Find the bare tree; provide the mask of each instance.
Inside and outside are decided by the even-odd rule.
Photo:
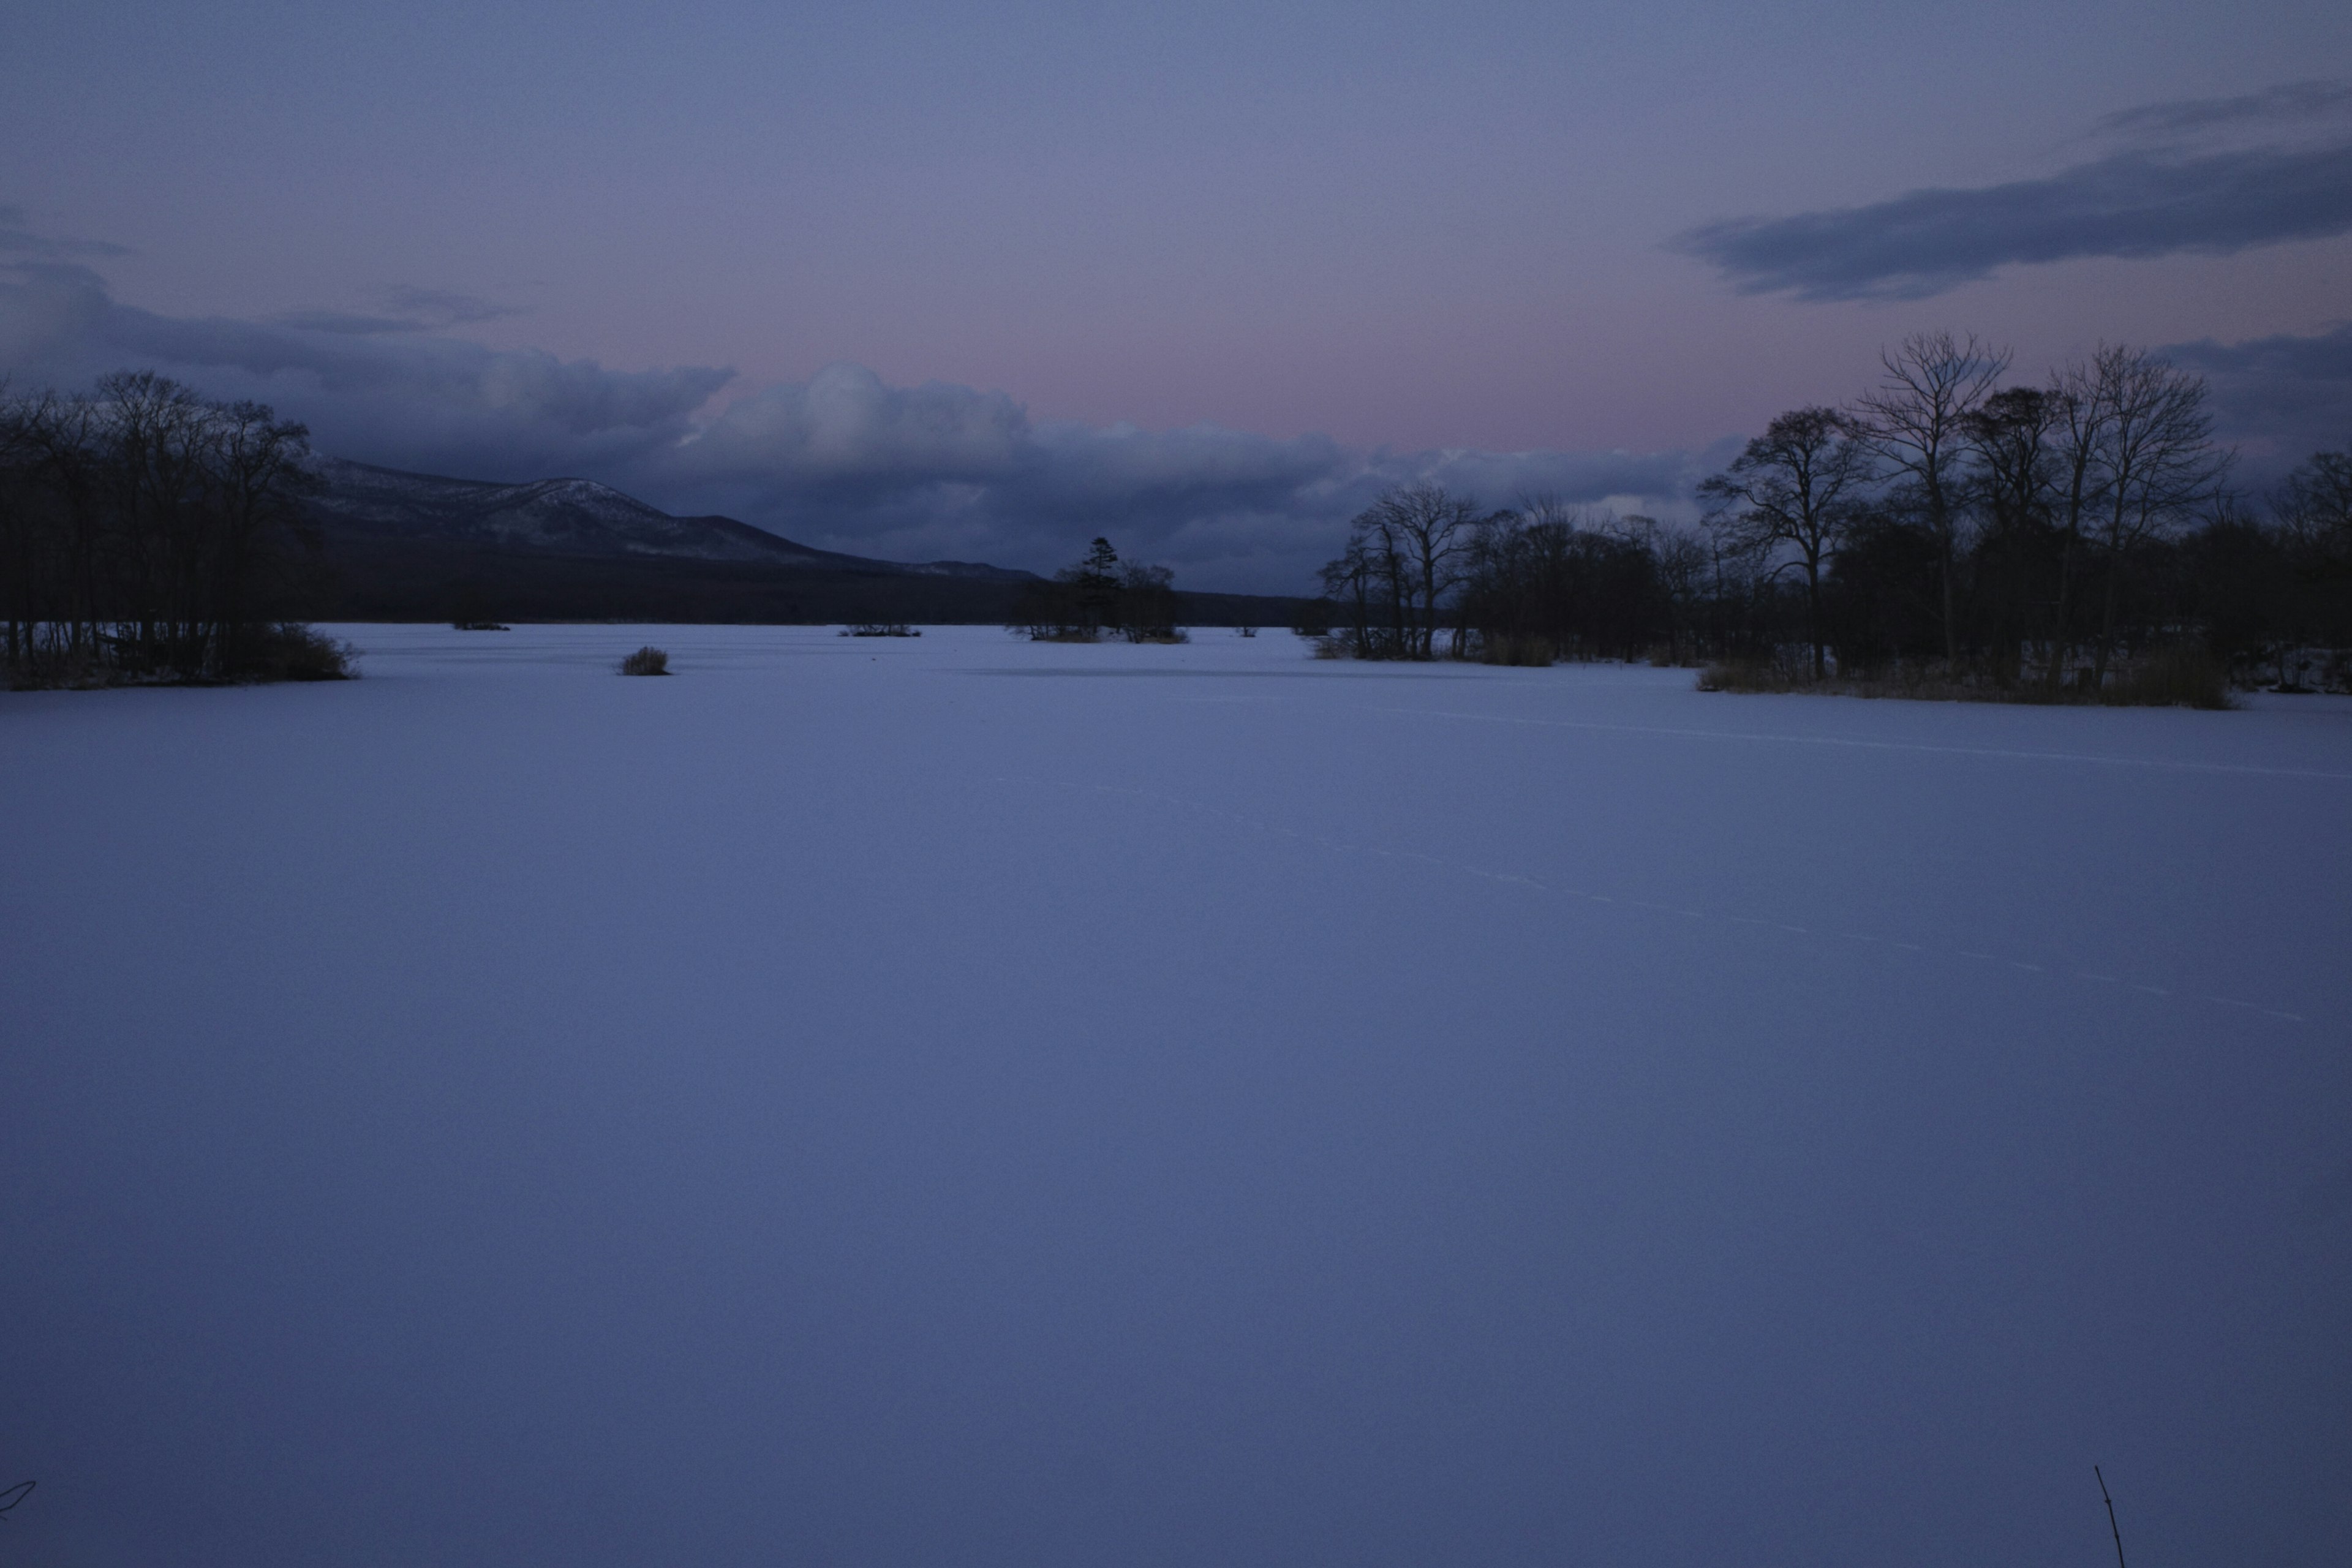
[[[2014,574],[2024,556],[2038,551],[2052,531],[2061,462],[2053,435],[2060,414],[2051,392],[2035,386],[2012,386],[1995,393],[1963,420],[1964,436],[1973,457],[1968,474],[1969,499],[1984,523],[1977,552],[1976,599],[1996,612],[1994,622],[1983,630],[1995,652],[1997,679],[2006,683],[2022,661],[2020,645],[2031,615],[2016,615],[2009,595],[1991,591],[1988,564],[2005,563],[2011,576],[2008,585],[2012,594],[2020,585]],[[2060,638],[2053,627],[2047,645],[2054,665]]]
[[[214,656],[222,664],[235,664],[239,652],[234,642],[252,630],[247,595],[274,537],[283,534],[314,552],[320,542],[302,503],[321,486],[310,466],[309,430],[303,424],[276,419],[273,409],[253,401],[241,401],[210,408],[212,460],[207,466],[207,512],[215,521],[205,563],[205,591],[217,642]]]
[[[1807,589],[1807,620],[1814,679],[1825,677],[1822,575],[1849,523],[1859,490],[1875,476],[1869,449],[1854,437],[1851,417],[1832,407],[1806,407],[1780,415],[1727,468],[1699,485],[1699,496],[1709,504],[1708,521],[1733,550],[1764,563],[1786,547],[1794,556],[1769,566],[1767,575],[1793,568],[1802,572]]]
[[[1993,394],[1962,421],[1963,435],[1974,458],[1973,477],[1977,498],[1995,528],[2011,528],[2044,522],[2050,518],[2058,469],[2058,453],[2053,437],[2058,416],[2053,394],[2034,386],[2012,386]]]
[[[1325,595],[1344,611],[1349,624],[1345,638],[1358,658],[1406,658],[1411,651],[1410,575],[1391,529],[1370,510],[1354,518],[1342,554],[1319,570]]]
[[[2055,474],[2052,507],[2053,521],[2060,534],[2059,570],[2053,621],[2054,631],[2045,683],[2053,688],[2062,682],[2072,636],[2073,597],[2077,564],[2087,531],[2103,495],[2097,456],[2104,443],[2107,412],[2089,367],[2076,363],[2054,373],[2048,388],[2046,407],[2051,419],[2049,437],[2054,451]]]
[[[2100,413],[2099,438],[2093,448],[2093,462],[2100,490],[2099,524],[2108,568],[2094,679],[2102,683],[2112,654],[2122,565],[2129,551],[2172,530],[2199,506],[2213,500],[2234,456],[2214,448],[2205,380],[2140,349],[2102,345],[2089,366],[2090,393]]]
[[[1695,650],[1698,637],[1693,623],[1695,611],[1706,595],[1713,549],[1707,531],[1665,522],[1643,514],[1630,514],[1603,524],[1601,531],[1637,550],[1648,563],[1659,598],[1663,600],[1670,662],[1678,665],[1684,663],[1686,639]]]
[[[1173,586],[1173,570],[1166,565],[1129,562],[1119,567],[1118,621],[1120,630],[1129,642],[1178,641],[1176,624],[1179,604]]]
[[[118,542],[110,556],[116,595],[133,625],[135,640],[174,668],[202,668],[191,640],[190,598],[200,567],[203,504],[209,432],[205,404],[192,389],[151,372],[120,372],[100,378],[97,390],[103,468],[113,492],[110,510]]]
[[[13,563],[22,572],[7,586],[21,633],[9,643],[11,665],[23,673],[85,668],[100,659],[102,563],[108,542],[96,405],[89,399],[45,391],[10,405],[6,416],[17,460],[11,465]]]
[[[1433,657],[1441,604],[1460,582],[1473,552],[1478,515],[1474,503],[1431,484],[1412,484],[1389,489],[1353,520],[1344,553],[1325,566],[1320,574],[1327,595],[1352,610],[1355,649],[1360,655],[1427,658]]]
[[[1685,659],[1686,640],[1692,656],[1698,654],[1696,631],[1692,624],[1695,610],[1705,596],[1712,555],[1706,539],[1686,527],[1661,526],[1654,531],[1652,542],[1660,584],[1665,594],[1669,611],[1670,658],[1679,666]]]
[[[1881,386],[1859,399],[1852,413],[1857,437],[1906,484],[1937,552],[1941,584],[1941,613],[1947,662],[1957,664],[1958,654],[1955,582],[1962,512],[1958,506],[1967,447],[1964,420],[1984,402],[2009,367],[2011,355],[1969,334],[1962,338],[1941,331],[1908,336],[1897,349],[1883,352]]]
[[[2336,556],[2352,556],[2352,447],[2341,451],[2320,451],[2289,475],[2273,499],[2273,510],[2294,538]]]
[[[1456,585],[1471,544],[1471,533],[1479,515],[1474,502],[1434,485],[1412,484],[1390,489],[1376,500],[1370,511],[1402,563],[1412,591],[1408,601],[1411,657],[1432,658],[1441,600]]]

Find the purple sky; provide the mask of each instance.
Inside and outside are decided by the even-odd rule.
[[[813,542],[893,556],[954,554],[1048,565],[1101,530],[1203,586],[1296,588],[1367,488],[1405,473],[1672,512],[1694,475],[1782,407],[1846,398],[1868,382],[1879,344],[1927,327],[1972,330],[2013,346],[2028,374],[2105,339],[2171,346],[2210,373],[2254,475],[2352,434],[2352,93],[2316,78],[2352,55],[2352,14],[2335,5],[2163,5],[1918,6],[1202,5],[439,7],[13,5],[0,75],[0,362],[20,382],[74,382],[116,363],[157,363],[210,392],[268,397],[343,456],[494,479],[586,472],[676,509],[723,509]]]

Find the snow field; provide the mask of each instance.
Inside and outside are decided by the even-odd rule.
[[[1318,664],[1284,632],[1164,647],[1031,646],[982,627],[852,640],[816,627],[351,627],[367,678],[352,686],[0,697],[0,964],[12,1247],[0,1288],[16,1349],[0,1461],[43,1482],[10,1538],[44,1560],[81,1563],[2083,1563],[2109,1549],[2090,1464],[2105,1467],[2135,1562],[2332,1563],[2352,1522],[2352,1381],[2342,1349],[2351,1265],[2352,703],[2277,698],[2240,714],[1995,708],[1696,694],[1685,671]],[[669,649],[674,679],[622,680],[613,663],[643,642]]]

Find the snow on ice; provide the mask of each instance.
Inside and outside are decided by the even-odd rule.
[[[7,1196],[0,1481],[41,1480],[7,1532],[29,1563],[2096,1563],[2111,1548],[2091,1466],[2104,1466],[2134,1563],[2332,1563],[2352,1534],[2352,703],[2271,698],[2241,713],[2030,709],[1697,694],[1686,671],[1317,663],[1293,637],[1202,631],[1185,647],[1044,647],[975,627],[853,640],[818,627],[352,627],[366,679],[342,686],[0,696],[0,1172]],[[614,661],[644,642],[668,648],[675,679],[617,679]]]

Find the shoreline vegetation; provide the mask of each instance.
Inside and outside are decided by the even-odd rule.
[[[1696,689],[1706,692],[1843,696],[1854,698],[2090,707],[2180,707],[2222,711],[2238,707],[2226,669],[2199,649],[2160,650],[2141,659],[2111,668],[2105,681],[2094,686],[2085,668],[2076,680],[2053,684],[2033,678],[1997,679],[1977,671],[1950,671],[1928,664],[1908,665],[1851,674],[1834,670],[1819,677],[1787,663],[1749,662],[1710,664],[1697,675]]]
[[[306,428],[254,402],[215,402],[154,373],[120,372],[100,379],[94,395],[0,397],[0,674],[11,689],[223,684],[349,679],[354,672],[350,647],[267,610],[318,550],[302,502],[316,489]]]
[[[340,681],[361,679],[360,651],[352,644],[299,621],[243,625],[227,629],[232,655],[217,668],[190,671],[154,658],[131,640],[102,630],[96,646],[75,647],[64,635],[38,626],[21,628],[39,651],[36,658],[8,661],[0,680],[9,691],[89,690],[131,688],[208,688],[292,682]]]
[[[2109,344],[2034,383],[2011,380],[2011,356],[1973,336],[1920,333],[1883,353],[1876,384],[1847,405],[1789,410],[1696,490],[1705,511],[1695,525],[1626,515],[1534,494],[1496,510],[1431,483],[1396,486],[1353,519],[1343,552],[1320,570],[1323,593],[1294,627],[1324,658],[1463,659],[1517,666],[1611,659],[1701,668],[1701,689],[2047,704],[2229,706],[2231,687],[2352,692],[2352,447],[2315,453],[2264,498],[2231,488],[2234,452],[2217,445],[2205,381],[2141,350]]]

